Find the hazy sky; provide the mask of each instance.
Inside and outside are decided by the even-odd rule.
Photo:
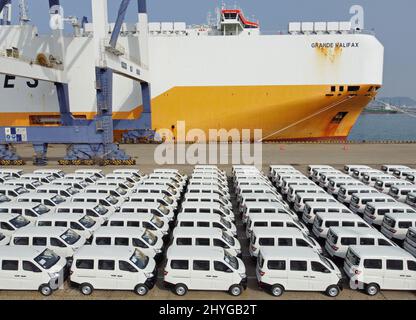
[[[365,29],[374,29],[378,37],[385,47],[384,88],[380,96],[408,96],[416,99],[416,25],[415,21],[416,9],[416,0],[410,0],[279,0],[230,0],[224,2],[232,7],[236,4],[243,9],[250,18],[253,16],[260,21],[263,31],[270,31],[287,30],[287,24],[291,21],[323,21],[350,20],[349,9],[353,4],[361,4],[365,10]],[[214,12],[215,7],[219,6],[222,1],[214,0],[148,0],[148,8],[150,16],[150,21],[184,21],[190,24],[206,23],[208,11]],[[42,32],[48,32],[48,0],[27,0],[32,21],[39,26]],[[80,17],[85,16],[91,17],[90,0],[61,0],[66,16],[73,15]],[[118,5],[122,0],[108,0],[111,21],[115,19]],[[136,1],[132,0],[128,15],[128,19],[133,21],[136,17]]]

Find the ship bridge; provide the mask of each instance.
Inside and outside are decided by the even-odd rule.
[[[245,34],[249,35],[254,34],[259,34],[260,30],[258,22],[253,22],[248,20],[244,15],[243,11],[239,9],[222,9],[220,19],[220,29],[223,35],[238,35]]]

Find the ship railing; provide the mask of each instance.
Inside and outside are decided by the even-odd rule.
[[[295,34],[291,33],[287,30],[284,31],[280,30],[261,30],[261,35],[306,35],[306,33],[304,33],[300,32]],[[376,33],[374,29],[370,30],[365,29],[367,30],[353,30],[334,33],[334,34],[338,35],[347,34],[355,34],[376,35]],[[312,33],[308,33],[308,35],[328,35],[333,33],[326,32],[318,33],[314,32],[310,32]]]
[[[50,55],[49,57],[43,54],[42,53],[43,58],[41,59],[38,57],[42,54],[40,52],[39,54],[35,59],[24,56],[15,48],[10,48],[12,49],[6,49],[0,50],[0,57],[8,58],[9,59],[18,60],[22,62],[25,62],[31,65],[38,65],[40,66],[63,71],[64,68],[62,62],[58,61],[54,57]]]

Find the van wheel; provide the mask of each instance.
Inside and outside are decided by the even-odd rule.
[[[135,293],[140,296],[145,296],[148,292],[149,291],[148,287],[144,284],[140,284],[136,286],[134,290]]]
[[[94,289],[93,289],[92,285],[91,285],[87,283],[83,283],[82,285],[81,283],[80,289],[81,293],[85,295],[91,295]]]
[[[326,294],[327,296],[335,298],[336,297],[340,294],[340,289],[337,285],[333,285],[329,287],[328,287],[326,291]]]
[[[52,293],[53,292],[50,286],[46,284],[40,286],[39,291],[43,296],[50,296]]]
[[[371,283],[367,285],[365,291],[366,289],[366,292],[369,296],[373,296],[377,295],[380,289],[378,285],[374,283]]]
[[[271,294],[276,297],[280,297],[282,294],[283,296],[284,290],[283,286],[282,286],[278,284],[277,284],[273,286],[272,286],[271,290]]]
[[[186,285],[182,284],[177,284],[174,289],[175,294],[179,296],[183,296],[187,293],[188,289]]]
[[[234,285],[230,287],[229,292],[232,296],[240,296],[242,294],[243,290],[242,286],[240,285]]]

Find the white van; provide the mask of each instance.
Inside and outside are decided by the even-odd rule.
[[[68,258],[73,256],[74,252],[85,244],[86,239],[72,230],[64,227],[43,227],[29,226],[31,227],[22,228],[16,231],[11,237],[10,246],[23,246],[46,247],[52,250],[60,256]]]
[[[281,190],[282,195],[287,195],[291,186],[299,185],[304,186],[315,186],[317,185],[305,176],[298,176],[300,177],[292,178],[294,177],[288,178],[284,178],[283,177],[280,192]]]
[[[322,253],[322,249],[318,242],[309,236],[304,234],[303,232],[294,228],[282,228],[277,231],[275,228],[261,227],[254,227],[251,234],[249,249],[249,252],[252,257],[257,257],[261,249],[265,247],[306,247],[314,249],[318,252]]]
[[[237,256],[241,256],[241,245],[237,238],[236,238],[231,234],[225,231],[220,228],[210,228],[188,227],[177,227],[173,230],[172,237],[172,245],[179,246],[194,246],[201,247],[205,246],[220,247],[227,250],[231,254]]]
[[[79,190],[73,187],[62,185],[58,185],[49,184],[45,185],[42,185],[35,189],[36,193],[58,194],[59,195],[66,198],[70,198],[80,192],[79,191]]]
[[[351,176],[355,170],[365,170],[372,169],[371,167],[364,165],[345,165],[343,170],[344,170],[345,173]]]
[[[86,239],[89,239],[93,234],[100,226],[96,221],[87,215],[82,213],[78,214],[72,213],[48,213],[38,218],[34,226],[41,227],[56,227],[67,228],[71,229]]]
[[[353,246],[349,246],[344,265],[344,270],[350,279],[350,286],[354,289],[360,288],[365,290],[368,295],[375,296],[381,290],[402,290],[411,291],[416,290],[416,259],[403,249],[396,247]]]
[[[64,275],[67,263],[65,257],[60,257],[50,250],[43,248],[28,247],[2,246],[0,249],[0,290],[19,290],[24,291],[29,290],[38,291],[45,296],[49,296],[57,289],[64,279]]]
[[[24,188],[24,187],[12,185],[8,185],[2,184],[4,185],[0,185],[0,194],[4,195],[10,198],[16,198],[22,195],[29,193],[30,191]]]
[[[249,194],[271,194],[277,198],[278,199],[282,200],[282,196],[272,187],[262,185],[264,186],[241,186],[239,193],[236,194],[237,198],[237,203],[239,204],[241,203],[244,196],[244,195]]]
[[[98,194],[102,194],[111,195],[119,198],[126,201],[128,200],[131,193],[125,189],[121,187],[114,186],[98,185],[88,185],[84,190],[85,193]]]
[[[329,179],[327,190],[328,193],[336,197],[338,196],[339,189],[343,186],[355,186],[359,185],[364,186],[364,184],[360,181],[348,176],[349,177],[343,177],[333,178]]]
[[[64,203],[54,208],[54,213],[60,213],[83,214],[88,216],[95,220],[100,226],[115,212],[103,206],[92,203],[81,203],[67,202],[69,203]]]
[[[394,199],[387,195],[383,193],[376,192],[376,193],[353,194],[350,201],[350,205],[349,207],[352,212],[359,214],[363,216],[366,205],[371,202],[384,203],[393,203],[397,202]]]
[[[211,193],[218,194],[223,197],[227,199],[230,199],[230,194],[226,191],[220,189],[220,188],[213,186],[188,186],[187,189],[187,193],[190,194],[202,193],[211,194]]]
[[[400,202],[406,202],[407,196],[411,193],[416,192],[416,185],[392,185],[390,189],[388,195]]]
[[[126,191],[130,191],[136,187],[136,184],[133,183],[123,178],[112,179],[104,178],[99,180],[94,184],[97,186],[107,186],[120,187],[126,190]]]
[[[158,216],[159,217],[168,221],[174,221],[174,211],[170,208],[158,203],[141,203],[125,202],[121,207],[119,212],[122,213],[146,214],[146,213]]]
[[[39,203],[45,205],[45,206],[54,207],[62,203],[66,202],[66,198],[63,197],[57,194],[51,193],[45,193],[29,192],[31,193],[26,193],[16,198],[16,201],[20,203],[30,202],[31,203]]]
[[[309,201],[305,203],[304,209],[302,215],[302,221],[308,225],[312,225],[314,221],[315,217],[317,213],[352,213],[347,207],[343,205],[338,202],[319,202]]]
[[[352,177],[361,181],[362,177],[366,174],[373,173],[381,173],[382,171],[375,169],[357,169],[353,171]]]
[[[312,202],[333,203],[338,203],[338,201],[332,196],[326,193],[316,192],[316,190],[308,190],[305,192],[300,192],[296,194],[296,199],[294,203],[294,210],[299,213],[303,213],[306,201],[307,202]]]
[[[412,227],[413,228],[409,228],[404,244],[404,249],[416,257],[416,228]]]
[[[135,176],[130,174],[116,173],[105,174],[105,179],[112,180],[127,180],[128,182],[136,185],[137,184],[141,181],[141,178]]]
[[[130,214],[124,213],[118,213],[110,217],[106,225],[110,227],[133,227],[151,230],[161,237],[166,237],[169,232],[169,226],[168,221],[155,215],[148,213],[143,213],[139,214],[131,213]]]
[[[386,173],[381,172],[373,173],[375,172],[371,173],[365,173],[361,179],[361,180],[363,183],[372,187],[376,187],[375,186],[377,182],[378,181],[390,180],[394,179],[392,180],[396,179],[391,175],[386,174]]]
[[[338,201],[349,206],[349,204],[351,200],[352,195],[357,194],[367,194],[377,192],[377,190],[371,187],[364,185],[344,185],[339,188],[339,190],[337,198]]]
[[[34,174],[51,175],[55,177],[56,178],[62,178],[65,176],[65,172],[59,169],[38,169],[33,171],[33,175]]]
[[[381,226],[384,218],[385,214],[390,213],[416,213],[416,210],[405,204],[399,202],[387,203],[371,202],[366,205],[364,212],[364,216],[363,217],[365,221],[371,225],[376,226]]]
[[[75,170],[75,174],[83,175],[94,176],[97,178],[103,178],[104,176],[103,170],[99,169],[83,168],[85,169],[79,169]]]
[[[171,174],[175,175],[176,178],[182,180],[186,181],[188,178],[189,177],[185,174],[178,172],[180,171],[176,169],[162,168],[156,168],[158,169],[154,169],[153,172],[155,174]]]
[[[315,183],[319,184],[320,179],[323,174],[339,174],[343,173],[338,170],[333,168],[329,168],[327,169],[313,169],[311,178]]]
[[[381,231],[387,238],[392,239],[399,241],[403,241],[406,237],[409,228],[416,227],[416,213],[387,213],[384,217],[382,225]]]
[[[379,179],[376,181],[375,188],[380,192],[388,194],[391,188],[391,187],[398,186],[414,186],[413,184],[407,181],[399,179],[392,177],[394,178],[384,179]]]
[[[309,178],[312,178],[313,172],[313,170],[317,169],[322,170],[334,170],[336,169],[331,166],[327,165],[308,165],[307,167],[307,171]]]
[[[299,193],[305,193],[307,192],[312,193],[316,193],[327,194],[322,188],[316,185],[315,186],[311,185],[292,185],[289,189],[289,191],[287,195],[287,200],[288,202],[293,204],[294,203],[296,199],[296,195]]]
[[[257,203],[253,202],[248,202],[246,205],[242,214],[242,221],[244,224],[248,222],[247,221],[250,215],[254,213],[268,213],[277,214],[281,213],[289,215],[293,220],[298,221],[299,217],[292,211],[285,206],[280,203],[276,202],[261,202]]]
[[[117,174],[121,173],[122,174],[130,174],[136,177],[141,178],[145,177],[146,175],[144,174],[138,169],[120,168],[122,169],[117,169],[113,170],[113,173]],[[160,169],[156,169],[155,172],[159,170]]]
[[[223,217],[219,214],[209,213],[204,215],[197,213],[181,213],[177,215],[176,227],[194,227],[215,228],[219,228],[226,231],[234,236],[237,236],[237,230],[236,225]]]
[[[17,214],[21,215],[34,224],[38,217],[51,211],[50,207],[48,207],[42,204],[37,203],[25,202],[17,203],[19,202],[6,202],[0,204],[0,214]]]
[[[31,181],[18,178],[13,178],[15,179],[10,179],[4,182],[3,185],[16,186],[22,187],[27,190],[30,191],[36,190],[37,188],[43,185],[41,182],[37,181]]]
[[[320,186],[325,189],[327,188],[329,183],[329,179],[335,179],[339,178],[350,179],[352,178],[348,175],[344,173],[339,171],[334,171],[336,172],[324,173],[320,174],[319,182],[319,186]]]
[[[0,213],[0,233],[1,233],[7,236],[11,236],[15,231],[21,228],[27,227],[32,225],[33,223],[29,221],[29,220],[22,215],[15,213]]]
[[[0,203],[9,202],[13,201],[12,200],[12,199],[2,194],[0,194]]]
[[[186,201],[182,203],[180,212],[183,213],[193,213],[208,214],[210,213],[219,214],[225,218],[231,221],[235,221],[235,216],[233,211],[227,208],[221,206],[220,204],[216,203],[202,203],[186,202]]]
[[[217,187],[222,190],[229,193],[229,189],[228,186],[224,186],[223,184],[219,183],[215,180],[198,180],[196,181],[191,178],[188,184],[188,188],[190,186],[213,186]]]
[[[241,180],[238,180],[235,184],[235,189],[234,187],[235,193],[240,194],[242,189],[246,187],[251,187],[249,186],[257,187],[261,187],[269,189],[274,190],[274,186],[269,182],[264,181],[256,179],[255,180],[251,179],[245,179]]]
[[[164,282],[167,287],[171,287],[178,296],[183,296],[190,290],[228,291],[232,296],[239,296],[247,286],[246,268],[243,262],[240,258],[233,256],[223,249],[216,247],[185,247],[171,246],[167,252],[167,259],[166,266],[164,270]]]
[[[416,208],[416,192],[411,192],[413,193],[409,193],[406,198],[406,202],[404,202],[414,208]]]
[[[396,246],[393,242],[389,240],[378,231],[372,228],[365,228],[343,227],[331,227],[329,229],[325,245],[325,249],[328,254],[333,257],[344,259],[346,255],[348,248],[353,245],[376,246]]]
[[[405,178],[409,175],[415,175],[416,173],[416,169],[398,169],[394,171],[394,175],[396,178],[403,179],[407,179]]]
[[[8,175],[15,178],[20,178],[23,173],[24,175],[24,171],[20,169],[16,169],[0,168],[0,174],[4,175]]]
[[[280,247],[269,247],[261,249],[257,262],[256,270],[256,274],[259,286],[270,292],[273,296],[278,297],[282,295],[285,291],[312,291],[325,292],[329,297],[337,297],[342,289],[341,283],[342,279],[341,272],[333,262],[321,255],[313,249],[309,248],[295,247],[286,248]]]
[[[57,179],[53,181],[52,181],[51,185],[59,185],[71,187],[81,190],[87,187],[89,184],[84,181],[80,181],[72,179],[60,178],[62,179]]]
[[[174,174],[157,174],[151,173],[146,179],[140,180],[144,182],[148,181],[157,183],[159,182],[162,184],[168,184],[174,186],[176,189],[183,190],[184,187],[186,183],[186,181],[182,180],[176,178]],[[140,181],[139,184],[141,183]]]
[[[76,203],[92,203],[99,204],[107,208],[111,211],[118,211],[123,203],[124,203],[124,199],[122,198],[118,198],[112,195],[104,194],[100,194],[80,192],[72,197],[69,201]]]
[[[192,175],[191,179],[195,181],[202,181],[204,180],[215,181],[220,184],[226,186],[228,185],[228,181],[225,179],[214,174],[195,174],[193,175]],[[185,180],[184,181],[185,183]]]
[[[411,169],[407,166],[399,165],[382,165],[381,168],[382,171],[387,173],[392,174],[397,170],[404,170]]]
[[[224,198],[217,194],[185,194],[184,201],[188,202],[199,203],[203,202],[212,203],[217,203],[229,209],[232,209],[232,204],[230,200]]]
[[[65,179],[74,180],[80,182],[85,182],[89,184],[93,184],[99,179],[96,175],[87,173],[73,173],[65,175]]]
[[[153,203],[153,204],[157,203],[165,206],[174,210],[178,209],[177,208],[177,203],[176,199],[162,194],[142,194],[132,193],[128,201],[125,202],[128,203]]]
[[[151,186],[139,185],[135,190],[135,194],[140,195],[157,195],[164,196],[164,195],[176,200],[177,201],[180,199],[181,195],[179,191],[165,185],[159,185]]]
[[[45,184],[51,183],[53,180],[58,179],[54,176],[49,174],[22,174],[20,177],[20,179],[28,180],[30,181],[34,181],[32,180],[38,181],[42,183],[47,183]]]
[[[364,220],[357,215],[349,213],[317,213],[314,222],[312,232],[317,238],[321,240],[325,240],[327,236],[328,231],[330,227],[349,227],[372,228]]]
[[[94,233],[91,245],[95,246],[132,247],[137,248],[146,255],[157,260],[158,261],[162,256],[163,240],[150,230],[134,227],[101,227]]]
[[[239,212],[242,213],[246,210],[245,209],[249,203],[277,203],[283,206],[288,209],[289,209],[289,205],[283,201],[279,199],[272,194],[247,194],[243,196],[242,201],[239,206]]]
[[[273,176],[272,181],[278,189],[281,189],[283,183],[283,179],[302,179],[306,178],[309,180],[305,175],[298,171],[294,172],[289,172],[277,173],[275,174],[277,175]]]
[[[411,182],[413,184],[415,184],[416,182],[416,174],[408,174],[406,177],[406,181]]]
[[[98,247],[88,246],[78,250],[74,256],[74,261],[71,267],[71,282],[77,284],[82,294],[89,295],[95,290],[128,290],[134,291],[137,295],[144,296],[153,288],[157,279],[156,263],[155,260],[143,254],[140,250],[127,247],[118,247],[108,246]]]
[[[253,228],[257,227],[278,228],[293,228],[301,231],[305,234],[309,234],[309,230],[304,224],[299,221],[293,220],[290,216],[286,214],[277,213],[252,213],[248,218],[246,228],[246,238],[250,239]]]

